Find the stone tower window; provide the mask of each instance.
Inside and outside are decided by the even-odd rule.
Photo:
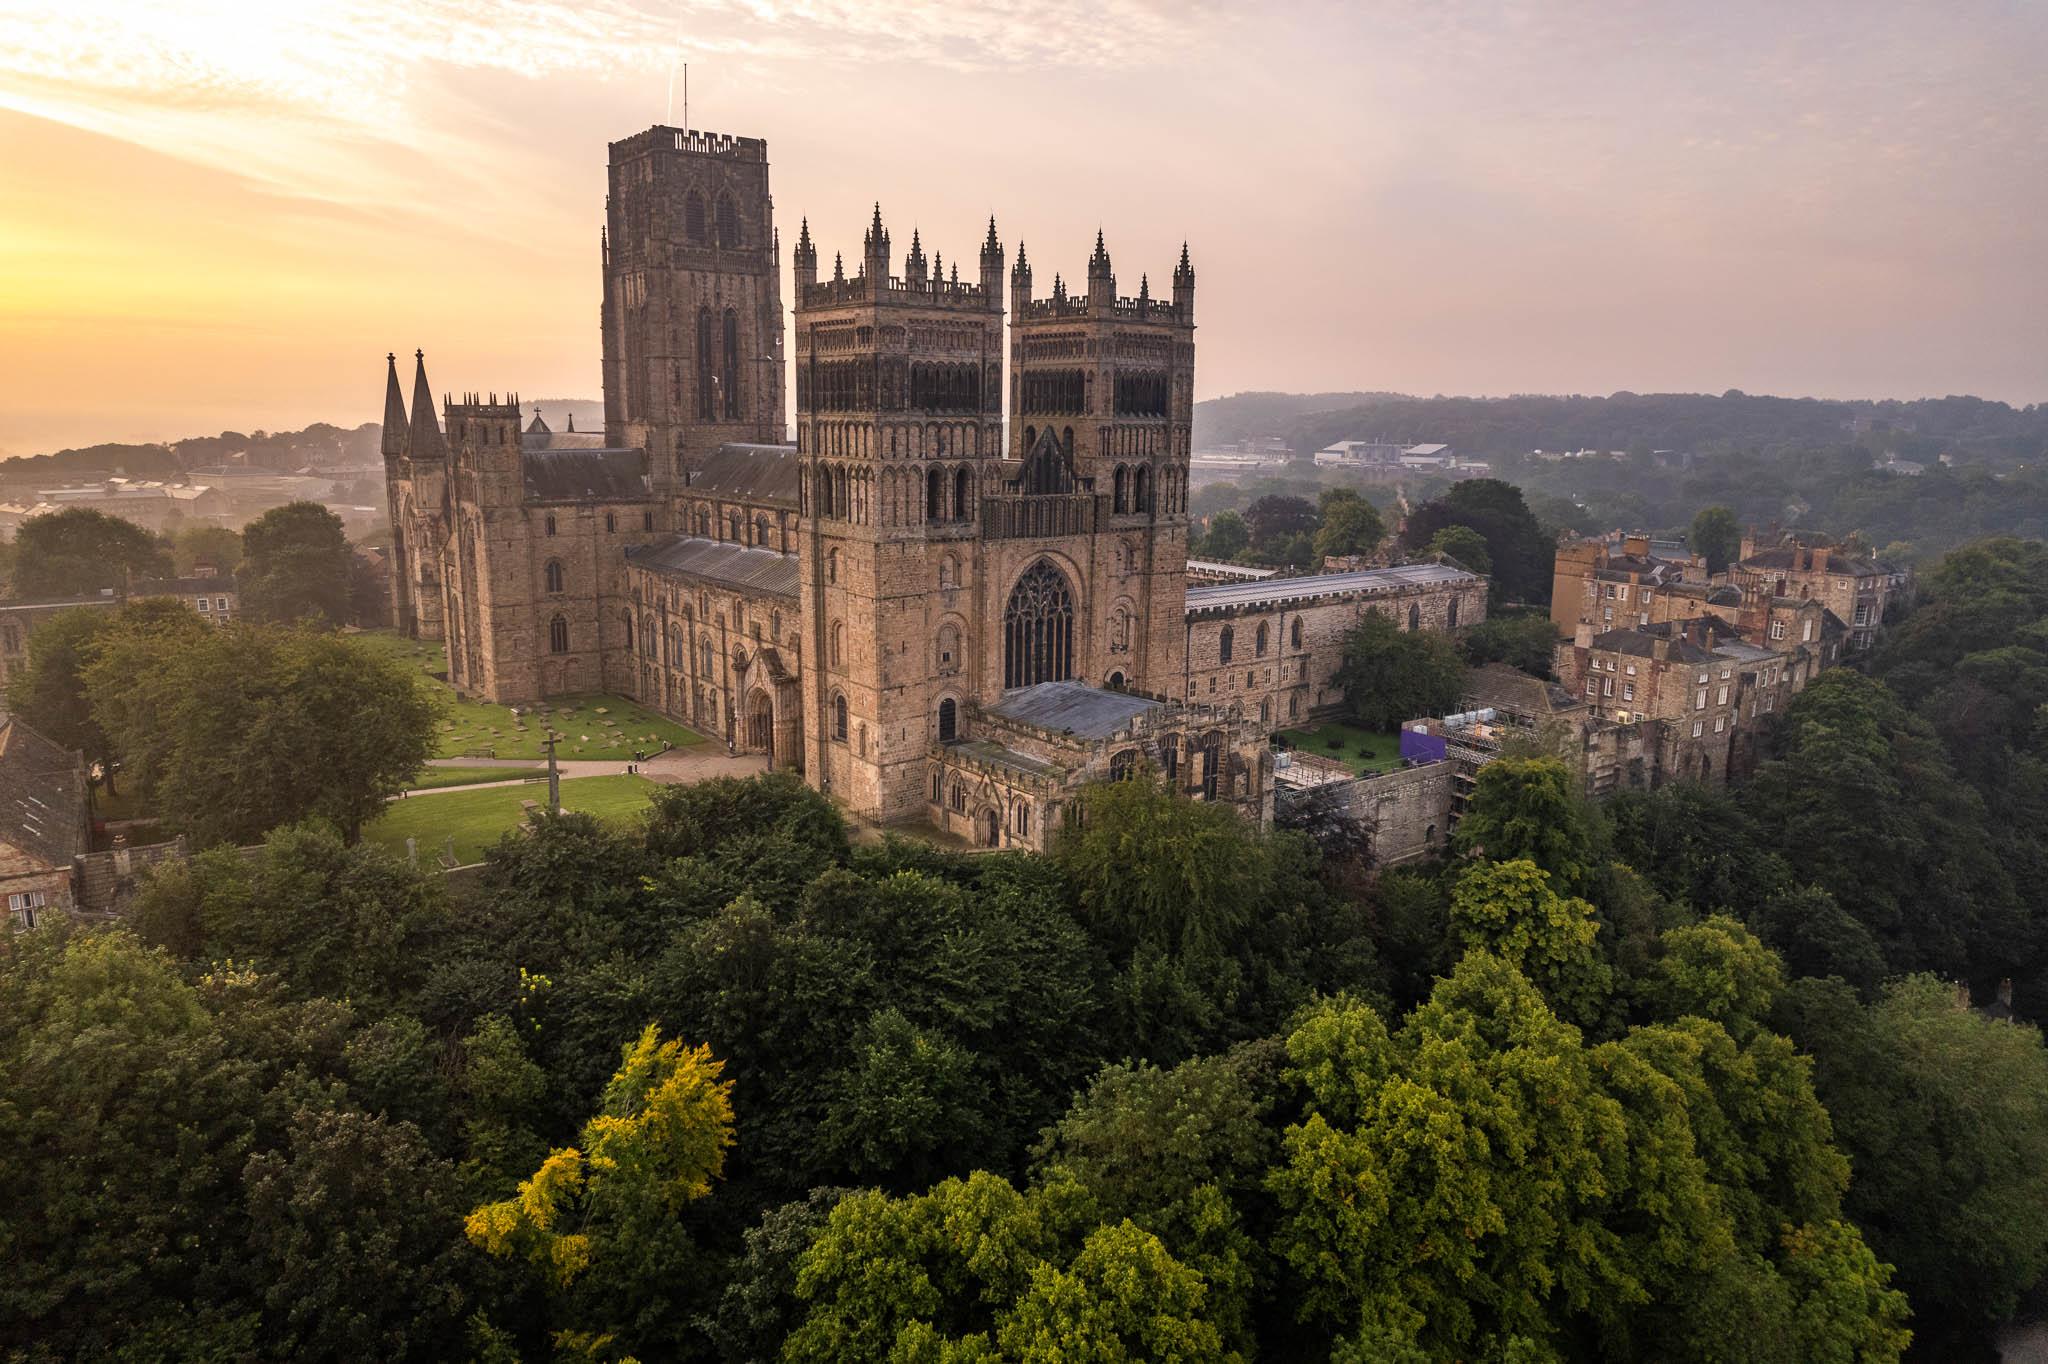
[[[1267,653],[1269,642],[1269,634],[1268,625],[1262,621],[1257,628],[1255,639],[1255,655],[1262,657]]]
[[[848,736],[848,704],[843,694],[835,694],[832,704],[833,712],[833,737],[840,742],[845,742]]]
[[[1041,558],[1022,575],[1010,595],[1004,617],[1005,643],[1005,688],[1015,688],[1073,677],[1073,598],[1065,577],[1049,562]]]
[[[739,355],[739,336],[736,310],[727,307],[723,315],[722,379],[724,416],[730,420],[740,416]]]
[[[546,589],[550,594],[561,594],[565,589],[565,573],[562,563],[557,560],[548,560],[544,570]]]
[[[1408,629],[1412,632],[1420,629],[1420,613],[1418,604],[1411,604],[1408,615]]]
[[[957,736],[957,702],[949,697],[941,701],[938,710],[938,738],[941,743],[953,742]]]
[[[937,660],[939,671],[949,673],[957,670],[960,647],[960,633],[957,627],[949,623],[940,627],[937,642]]]
[[[734,202],[730,193],[721,193],[717,201],[715,213],[718,246],[730,248],[741,245],[739,221]]]
[[[549,630],[550,649],[552,653],[561,654],[569,652],[569,636],[568,623],[565,616],[558,614],[551,619]]]
[[[835,667],[844,666],[844,644],[845,630],[843,621],[833,621],[830,632],[830,662]]]
[[[1298,616],[1292,623],[1290,637],[1292,647],[1298,649],[1302,647],[1303,633],[1301,620]]]
[[[1448,600],[1446,622],[1447,628],[1454,629],[1458,626],[1458,599],[1454,596]]]
[[[826,559],[827,577],[828,584],[838,582],[840,554],[838,549],[834,548],[828,552]]]
[[[605,519],[606,521],[606,529],[608,533],[616,533],[617,529],[617,520],[616,513],[607,511]]]
[[[711,420],[716,417],[712,317],[709,307],[699,307],[696,332],[697,390],[697,414],[700,420]]]
[[[544,528],[544,532],[547,537],[554,537],[557,533],[557,526],[556,519],[551,513],[545,517]]]
[[[634,627],[634,620],[629,610],[624,615],[625,637],[625,647],[630,652],[634,647],[635,632]]]
[[[971,476],[967,468],[961,468],[956,471],[954,478],[954,516],[960,520],[972,520]]]
[[[685,231],[687,239],[694,244],[701,244],[705,241],[706,231],[706,217],[704,200],[697,191],[691,190],[687,196],[685,202]]]
[[[1228,663],[1232,661],[1234,649],[1234,627],[1226,625],[1221,632],[1219,644],[1219,662]]]

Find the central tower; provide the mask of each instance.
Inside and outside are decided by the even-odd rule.
[[[970,661],[977,633],[973,604],[983,576],[980,532],[983,498],[1002,459],[1003,254],[992,219],[980,250],[977,276],[964,281],[913,234],[901,277],[891,273],[891,240],[877,205],[853,278],[836,256],[830,278],[822,280],[806,222],[794,253],[797,441],[804,472],[799,571],[801,609],[818,645],[816,666],[805,667],[807,772],[852,807],[887,822],[923,813],[929,744],[951,732],[979,679]]]
[[[607,223],[602,246],[604,285],[602,317],[606,445],[645,449],[653,491],[660,496],[677,490],[713,450],[728,441],[779,443],[785,438],[779,258],[765,141],[658,126],[610,145]]]

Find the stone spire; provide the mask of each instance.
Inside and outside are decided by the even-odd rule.
[[[843,263],[843,254],[835,251],[835,259],[833,281],[837,283],[844,282]]]
[[[883,222],[878,201],[875,205],[873,219],[864,239],[864,270],[868,277],[880,284],[886,283],[889,275],[890,239]]]
[[[436,416],[432,391],[425,372],[423,351],[416,351],[416,373],[408,442],[408,454],[415,460],[446,459],[447,446]]]
[[[1014,317],[1022,317],[1028,314],[1031,301],[1032,287],[1032,273],[1027,260],[1024,242],[1020,240],[1018,257],[1011,273],[1011,308]],[[984,248],[984,280],[988,278],[989,262]],[[1000,270],[1000,248],[994,259],[995,267]]]
[[[905,278],[907,283],[918,284],[924,282],[927,276],[927,261],[921,245],[919,230],[914,226],[912,242],[905,260]]]
[[[1115,280],[1102,232],[1099,228],[1097,239],[1088,267],[1088,297],[1092,305],[1101,308],[1109,308],[1116,300]]]
[[[381,438],[381,451],[384,459],[402,458],[406,453],[408,418],[395,368],[395,353],[387,353],[387,391]]]
[[[807,217],[801,222],[799,239],[793,254],[793,266],[795,279],[799,288],[815,284],[817,276],[817,254],[808,230]]]
[[[1175,310],[1183,321],[1191,321],[1195,288],[1195,275],[1191,265],[1187,244],[1184,240],[1180,261],[1173,275],[1173,296]]]

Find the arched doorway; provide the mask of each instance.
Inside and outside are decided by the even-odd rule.
[[[1025,571],[1011,592],[1004,616],[1005,688],[1017,688],[1073,677],[1074,602],[1066,578],[1052,563],[1041,558]]]
[[[766,754],[771,769],[775,764],[773,709],[771,700],[765,691],[756,690],[750,697],[748,703],[746,740],[748,749]]]
[[[989,847],[1000,847],[1001,831],[1001,816],[997,809],[990,807],[981,812],[977,820],[978,831],[983,845]]]

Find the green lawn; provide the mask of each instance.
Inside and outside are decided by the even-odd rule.
[[[512,708],[462,697],[433,674],[445,671],[445,650],[441,644],[414,641],[387,630],[353,631],[348,638],[383,655],[419,667],[424,685],[434,688],[443,705],[435,757],[489,756],[504,759],[544,759],[542,743],[549,728],[562,737],[556,753],[562,759],[627,760],[637,752],[654,753],[666,744],[678,748],[704,743],[702,735],[623,698],[600,695],[555,698],[514,712]]]
[[[422,770],[409,786],[410,790],[425,790],[464,786],[542,776],[546,770],[544,766],[504,766],[500,767],[429,767]]]
[[[546,783],[537,782],[519,786],[419,796],[389,803],[386,812],[363,830],[365,840],[403,856],[408,836],[416,839],[419,859],[426,864],[439,856],[451,835],[457,860],[465,864],[475,861],[506,832],[521,824],[526,817],[522,802],[546,803]],[[560,784],[564,808],[592,814],[608,821],[624,821],[644,810],[656,784],[638,776],[620,775],[566,779]]]
[[[1340,721],[1327,721],[1312,728],[1282,730],[1279,736],[1291,747],[1302,752],[1342,761],[1359,775],[1396,769],[1401,765],[1398,734],[1394,732],[1378,732]],[[1333,749],[1331,741],[1337,741],[1339,745]]]

